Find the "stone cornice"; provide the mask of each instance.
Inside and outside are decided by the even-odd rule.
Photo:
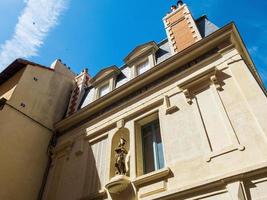
[[[118,103],[124,98],[132,95],[135,91],[138,95],[138,89],[142,92],[142,88],[152,84],[153,86],[153,81],[159,80],[161,77],[166,76],[174,71],[178,72],[192,66],[199,60],[208,59],[204,55],[210,52],[216,50],[217,54],[220,54],[218,46],[222,46],[221,49],[226,47],[222,45],[229,46],[232,42],[247,62],[250,69],[252,73],[261,87],[264,88],[261,80],[256,72],[252,61],[246,49],[238,32],[234,23],[230,23],[207,37],[201,40],[182,51],[174,55],[173,56],[152,68],[143,74],[131,80],[125,84],[117,88],[101,98],[91,103],[71,116],[55,124],[55,129],[61,134],[66,131],[76,126],[82,122],[84,122],[95,114],[99,112],[101,115],[101,110],[106,109],[114,104]]]

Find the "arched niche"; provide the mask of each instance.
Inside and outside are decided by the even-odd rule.
[[[130,177],[130,169],[129,160],[127,160],[127,158],[129,158],[130,143],[129,130],[126,128],[121,128],[115,133],[112,139],[111,147],[111,151],[110,168],[110,179],[116,176],[116,171],[115,162],[116,156],[115,149],[119,146],[121,138],[123,138],[126,142],[125,146],[124,146],[128,153],[127,157],[126,157],[126,161],[129,161],[125,163],[127,167],[126,167],[127,169],[126,176]]]

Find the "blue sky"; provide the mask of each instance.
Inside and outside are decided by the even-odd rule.
[[[94,76],[100,69],[114,64],[120,67],[123,63],[123,58],[137,45],[153,40],[159,42],[166,37],[162,19],[172,4],[176,4],[176,1],[168,0],[159,0],[155,1],[147,0],[136,0],[132,1],[122,0],[14,0],[0,0],[0,65],[4,63],[10,63],[13,59],[12,55],[29,59],[38,63],[48,66],[57,58],[61,58],[63,62],[70,66],[72,70],[78,73],[85,67],[89,68],[89,73]],[[267,1],[256,0],[252,2],[247,0],[224,1],[220,0],[187,0],[185,2],[191,10],[195,19],[206,14],[211,21],[218,26],[221,27],[232,21],[236,23],[238,28],[262,78],[267,86],[267,37],[267,15],[266,11],[267,5]],[[4,68],[0,66],[0,72]]]

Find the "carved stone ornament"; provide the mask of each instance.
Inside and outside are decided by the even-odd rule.
[[[127,141],[123,138],[120,138],[120,141],[117,148],[115,150],[115,161],[116,175],[126,175],[126,156],[128,153],[125,147]]]
[[[184,89],[186,90],[183,90],[183,92],[185,96],[187,103],[191,105],[193,103],[192,99],[192,95],[188,89]]]
[[[219,81],[218,80],[216,76],[217,75],[214,75],[210,77],[211,82],[214,84],[217,90],[222,90],[222,88]]]

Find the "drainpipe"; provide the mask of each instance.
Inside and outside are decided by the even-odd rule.
[[[53,135],[47,148],[48,161],[47,164],[45,172],[43,176],[42,184],[41,185],[38,195],[38,200],[42,200],[42,199],[44,192],[48,177],[49,173],[49,171],[52,161],[52,149],[56,146],[57,140],[55,132],[53,132]]]

